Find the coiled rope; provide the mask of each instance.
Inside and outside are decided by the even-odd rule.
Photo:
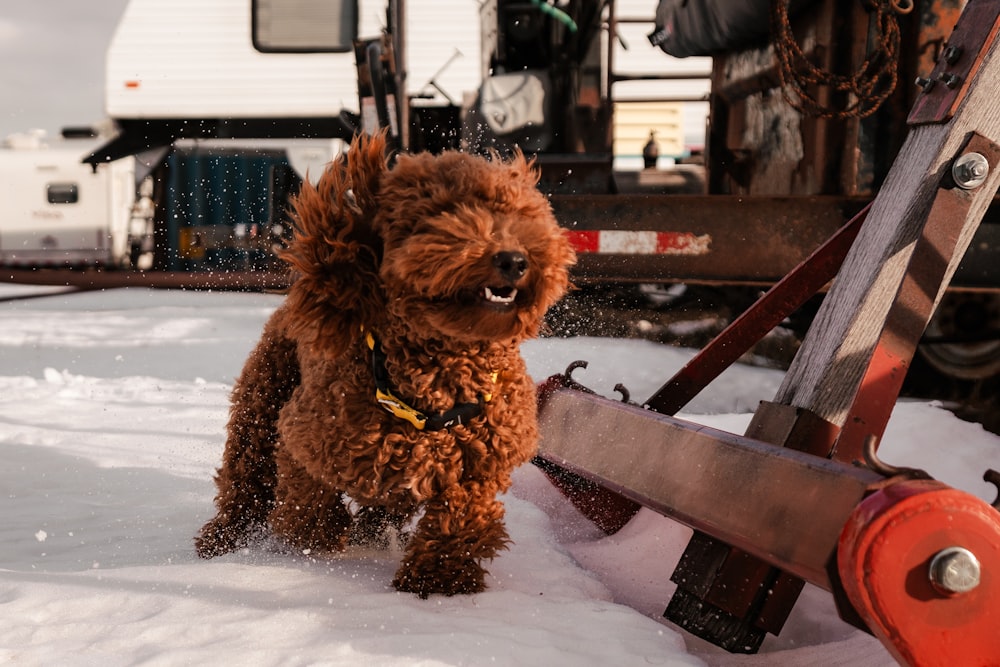
[[[794,108],[803,114],[829,119],[864,118],[874,113],[895,89],[898,77],[897,71],[900,36],[897,14],[906,13],[912,8],[912,2],[897,0],[862,0],[869,8],[874,46],[856,71],[846,76],[822,69],[808,59],[797,42],[791,28],[788,12],[789,0],[772,0],[771,25],[772,35],[784,99]],[[830,88],[833,100],[839,99],[836,93],[844,94],[847,106],[837,107],[835,101],[828,105],[821,102],[818,96],[821,88]]]

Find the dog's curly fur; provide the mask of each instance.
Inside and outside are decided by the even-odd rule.
[[[519,352],[519,343],[538,334],[545,311],[565,293],[574,255],[544,196],[537,190],[538,172],[520,154],[505,162],[459,153],[400,155],[394,168],[387,167],[384,136],[357,138],[347,153],[327,168],[315,187],[305,183],[294,203],[296,232],[283,256],[297,275],[284,302],[267,323],[234,388],[225,454],[217,476],[217,514],[195,538],[198,555],[208,558],[234,550],[268,529],[297,548],[317,553],[341,551],[349,542],[375,539],[390,525],[398,527],[422,511],[393,582],[397,589],[421,595],[471,593],[485,588],[483,563],[509,542],[498,494],[510,487],[512,470],[535,455],[537,439],[535,391]],[[372,358],[366,333],[378,336],[394,393],[425,413],[445,413],[459,403],[480,403],[481,414],[444,430],[421,430],[385,410],[376,400]]]

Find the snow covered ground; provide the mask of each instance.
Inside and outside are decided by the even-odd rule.
[[[473,596],[424,600],[394,591],[389,584],[400,554],[354,550],[325,561],[264,546],[210,561],[196,558],[191,537],[212,514],[212,473],[221,458],[229,388],[279,296],[130,290],[58,295],[0,303],[0,662],[24,665],[624,665],[841,665],[879,667],[895,664],[878,641],[840,622],[827,593],[808,586],[780,637],[769,637],[758,656],[732,656],[680,632],[659,617],[674,589],[668,578],[690,532],[645,509],[619,534],[606,538],[579,516],[533,466],[523,466],[506,501],[513,546],[492,563],[489,591]],[[908,401],[897,406],[880,454],[891,463],[922,467],[946,482],[992,502],[993,490],[980,478],[986,467],[1000,468],[1000,439],[932,404]],[[580,338],[534,340],[523,347],[532,375],[538,380],[581,358],[592,364],[574,377],[603,393],[622,380],[637,398],[646,397],[690,357],[691,351],[628,340]],[[741,434],[758,401],[773,398],[780,372],[735,366],[688,407],[684,417]],[[0,285],[0,296],[22,294],[29,288]]]

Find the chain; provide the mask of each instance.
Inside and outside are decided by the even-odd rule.
[[[806,56],[797,42],[791,28],[788,13],[789,0],[773,0],[771,18],[774,46],[784,99],[794,108],[804,114],[829,119],[864,118],[874,113],[893,91],[897,83],[897,65],[900,37],[896,5],[892,0],[862,0],[875,12],[872,18],[877,44],[857,70],[852,75],[842,75],[827,71],[813,64]],[[819,101],[815,95],[809,92],[809,87],[829,87],[833,92],[846,94],[849,102],[845,108],[834,108]]]

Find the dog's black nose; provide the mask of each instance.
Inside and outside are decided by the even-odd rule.
[[[492,259],[493,264],[504,278],[515,281],[522,277],[525,273],[528,267],[528,260],[522,253],[515,251],[502,251],[495,254]]]

